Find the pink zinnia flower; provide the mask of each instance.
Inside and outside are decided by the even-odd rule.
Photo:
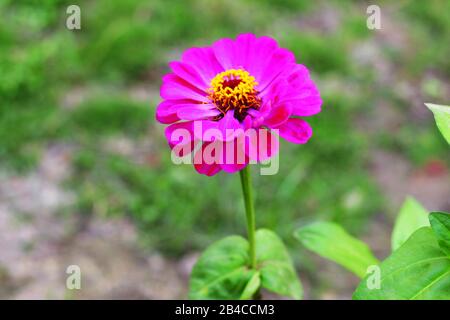
[[[306,67],[296,63],[293,53],[286,49],[279,47],[276,41],[268,37],[256,37],[252,34],[241,34],[234,40],[225,38],[217,41],[211,47],[191,48],[183,53],[181,61],[174,61],[169,64],[173,72],[164,76],[160,94],[164,100],[159,104],[155,116],[160,123],[169,124],[165,131],[170,147],[183,146],[180,157],[193,152],[196,171],[211,176],[222,170],[232,173],[242,169],[251,161],[259,162],[278,153],[278,143],[271,139],[272,131],[291,143],[305,144],[312,135],[312,130],[308,123],[298,117],[308,117],[320,112],[322,103],[319,92],[312,80]],[[224,160],[211,163],[204,161],[195,161],[195,159],[203,159],[203,152],[214,145],[222,145],[217,157]],[[242,144],[242,132],[250,128],[264,130],[269,140],[263,144],[259,135],[254,139],[245,139]],[[179,128],[191,133],[188,141],[172,134]],[[228,143],[236,153],[232,157],[233,161],[225,161]],[[202,133],[213,128],[222,135],[205,137]],[[196,123],[200,125],[200,134],[195,127]],[[238,161],[238,157],[243,155],[243,161]]]

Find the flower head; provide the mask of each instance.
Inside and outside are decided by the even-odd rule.
[[[275,40],[268,37],[256,37],[252,34],[240,34],[236,40],[224,39],[219,40],[209,47],[187,49],[183,54],[181,61],[170,62],[172,72],[164,76],[160,94],[163,99],[156,110],[156,117],[159,122],[170,125],[166,128],[166,134],[170,147],[177,150],[179,156],[194,153],[194,166],[199,173],[213,175],[222,170],[231,173],[240,170],[252,161],[258,162],[271,157],[278,152],[278,141],[272,137],[274,132],[291,143],[305,144],[312,135],[312,130],[308,123],[299,117],[308,117],[320,112],[321,100],[319,92],[310,78],[307,67],[296,63],[294,55],[289,51],[279,47]],[[258,134],[252,136],[248,134],[249,130],[257,130]],[[182,130],[186,135],[173,134],[178,130]],[[214,157],[214,161],[207,160],[205,154]]]

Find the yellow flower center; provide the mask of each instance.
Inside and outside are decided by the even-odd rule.
[[[218,120],[226,114],[226,112],[232,109],[234,110],[234,116],[240,121],[244,119],[249,108],[255,109],[259,108],[261,101],[257,96],[257,92],[254,87],[258,85],[253,76],[243,69],[230,69],[216,75],[211,82],[211,86],[208,92],[212,101],[214,102],[221,114],[215,119]]]

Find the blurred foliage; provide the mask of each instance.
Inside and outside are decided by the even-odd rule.
[[[141,83],[156,93],[162,74],[168,71],[167,62],[176,59],[186,47],[206,45],[218,38],[244,32],[271,35],[296,54],[298,61],[308,66],[324,97],[323,112],[309,120],[315,131],[310,143],[304,146],[282,145],[279,174],[254,177],[258,225],[273,229],[291,246],[293,242],[292,232],[296,227],[318,217],[337,221],[353,233],[362,232],[370,215],[385,208],[385,203],[368,170],[371,151],[377,148],[394,150],[402,153],[417,166],[437,157],[448,159],[448,147],[435,132],[431,115],[426,119],[414,116],[409,100],[393,84],[380,79],[380,64],[392,66],[390,71],[417,88],[423,98],[444,99],[450,73],[448,40],[450,36],[450,1],[404,1],[391,5],[382,14],[389,15],[406,39],[400,44],[395,40],[386,40],[387,34],[398,30],[386,23],[386,32],[366,29],[366,3],[346,1],[192,0],[77,1],[82,10],[82,30],[70,31],[65,28],[66,8],[72,2],[64,0],[0,0],[0,162],[2,170],[26,171],[34,169],[47,145],[53,143],[66,143],[74,146],[73,162],[74,170],[66,185],[77,195],[77,202],[68,211],[72,213],[130,217],[139,229],[143,245],[176,255],[204,247],[209,243],[231,233],[244,233],[242,197],[238,177],[224,174],[211,178],[198,175],[192,167],[172,165],[161,125],[155,124],[154,111],[159,99],[157,94],[143,102],[130,93],[131,87]],[[401,115],[401,126],[394,131],[370,130],[360,125],[370,121],[380,100]],[[88,97],[70,104],[65,101],[74,88],[80,88]],[[134,152],[123,153],[110,145],[125,140]],[[365,48],[375,42],[379,51],[366,53]],[[426,74],[431,75],[421,84],[416,82]]]
[[[94,100],[90,100],[79,105],[71,114],[68,124],[70,132],[77,132],[78,135],[84,135],[88,138],[95,136],[119,134],[126,134],[132,136],[138,136],[146,131],[149,125],[151,116],[148,104],[140,103],[118,96],[119,97],[99,97]]]

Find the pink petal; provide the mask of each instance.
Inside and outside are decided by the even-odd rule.
[[[244,68],[253,76],[259,81],[261,78],[262,74],[269,62],[273,54],[277,50],[278,46],[277,42],[273,39],[269,37],[264,36],[253,40],[247,38],[250,43],[248,51],[248,56],[245,63]]]
[[[163,123],[172,123],[178,121],[182,119],[187,120],[193,120],[189,117],[184,118],[178,114],[185,115],[184,110],[182,114],[181,110],[188,109],[205,110],[209,110],[217,108],[213,104],[205,103],[199,103],[192,100],[186,99],[179,99],[177,100],[166,100],[160,103],[157,108],[156,112],[156,116],[157,120]]]
[[[189,120],[201,120],[216,116],[220,114],[220,112],[214,105],[208,104],[199,104],[195,105],[190,105],[183,108],[181,108],[177,111],[177,115],[180,119]]]
[[[198,173],[203,174],[208,176],[212,176],[216,174],[222,170],[221,165],[218,163],[212,162],[214,163],[209,163],[204,155],[205,149],[212,146],[213,143],[209,142],[204,142],[206,143],[203,143],[200,149],[196,153],[194,157],[194,167]]]
[[[287,92],[289,92],[290,88],[289,84],[286,79],[286,78],[279,77],[274,81],[262,92],[260,92],[259,96],[265,100],[269,100],[273,102],[274,103],[280,100],[280,98],[285,96]]]
[[[201,141],[208,142],[210,142],[216,140],[221,140],[222,134],[218,127],[218,123],[217,121],[207,120],[196,120],[193,125],[195,138]]]
[[[271,134],[267,129],[259,128],[256,135],[251,138],[246,136],[245,149],[246,153],[250,159],[259,162],[264,161],[270,158],[278,153],[279,149],[279,140],[277,136]]]
[[[247,163],[243,164],[221,164],[221,167],[225,172],[230,173],[234,173],[243,169],[247,166],[249,162],[248,157],[247,158]]]
[[[278,105],[273,108],[272,109],[269,114],[264,120],[264,125],[268,126],[269,127],[276,127],[287,121],[290,116],[291,116],[292,108],[290,104],[284,103],[285,104]]]
[[[204,82],[209,84],[212,79],[219,73],[224,71],[223,67],[220,64],[215,56],[212,47],[206,47],[204,48],[191,48],[185,51],[182,56],[182,61],[188,64],[194,68],[202,78]]]
[[[287,77],[287,81],[292,85],[297,88],[302,87],[305,83],[310,77],[308,69],[303,65],[301,64],[296,64],[296,66],[291,70],[291,74]]]
[[[298,144],[304,144],[309,140],[312,135],[312,129],[309,124],[305,121],[301,119],[295,118],[290,118],[290,119],[275,129],[279,129],[279,135],[283,138],[290,142]]]
[[[320,112],[321,111],[322,99],[318,96],[313,96],[311,97],[305,98],[297,100],[292,100],[291,102],[292,106],[293,104],[292,115],[297,116],[311,116],[316,114]]]
[[[169,108],[174,104],[169,100],[165,100],[159,104],[156,110],[156,119],[161,123],[168,124],[179,121],[181,119],[177,116],[176,112],[173,111]]]
[[[205,81],[198,73],[198,71],[188,64],[182,62],[174,61],[168,64],[175,74],[179,77],[206,93],[206,91],[209,87],[209,82]]]
[[[245,152],[244,139],[235,139],[227,142],[223,142],[222,159],[221,167],[225,171],[229,173],[233,173],[241,170],[249,163],[249,159]]]
[[[253,124],[252,117],[248,115],[244,118],[243,124],[244,130],[246,130],[253,127]]]
[[[186,155],[192,152],[195,148],[194,135],[193,133],[192,122],[182,122],[180,123],[175,123],[166,127],[165,131],[165,135],[171,149],[177,148],[176,155],[181,157]]]
[[[236,61],[234,61],[238,68],[243,67],[245,70],[249,71],[248,67],[252,60],[251,60],[257,40],[254,34],[246,33],[248,34],[240,34],[237,38],[235,44],[236,57]]]
[[[222,140],[224,140],[228,141],[234,139],[239,132],[236,130],[244,128],[243,127],[240,123],[234,116],[234,112],[235,111],[231,110],[227,112],[223,118],[219,120],[218,124],[218,128],[222,133]]]
[[[162,98],[167,99],[191,99],[196,101],[205,102],[209,102],[209,99],[206,94],[197,88],[188,83],[184,80],[174,74],[168,74],[163,77],[163,83],[160,89],[160,94]]]
[[[320,97],[320,94],[316,86],[309,76],[309,72],[306,67],[300,64],[297,64],[292,73],[287,78],[289,85],[289,90],[282,95],[284,96],[280,98],[280,101],[289,101],[293,106],[293,115],[300,116],[310,116],[319,113],[321,110],[322,101]]]
[[[279,104],[289,103],[292,107],[292,115],[299,116],[310,116],[320,112],[322,102],[319,91],[313,82],[309,77],[309,73],[303,65],[296,65],[292,72],[288,76],[278,77],[278,79],[269,85],[265,91],[259,95],[265,100],[271,100],[275,106]]]
[[[235,44],[233,40],[226,38],[217,41],[213,43],[212,48],[217,59],[221,65],[225,70],[232,69],[237,67],[235,63],[236,61],[236,57]]]
[[[221,166],[217,164],[208,165],[208,164],[203,163],[201,164],[194,164],[194,167],[198,173],[203,174],[209,176],[213,176],[222,170]]]
[[[268,62],[266,67],[260,77],[257,81],[259,82],[258,89],[261,93],[267,88],[269,84],[273,82],[277,77],[290,72],[295,65],[295,58],[292,52],[286,49],[278,48],[273,54]]]

